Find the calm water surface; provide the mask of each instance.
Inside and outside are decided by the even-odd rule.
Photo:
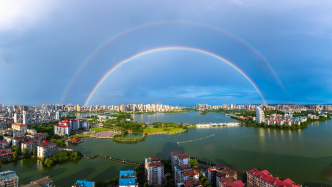
[[[121,159],[125,159],[137,162],[143,162],[144,158],[151,156],[156,156],[162,158],[168,158],[171,151],[182,150],[188,154],[193,156],[197,156],[204,160],[215,163],[219,163],[230,166],[240,171],[247,170],[253,168],[267,169],[272,173],[281,177],[289,177],[296,182],[301,183],[307,186],[313,186],[332,185],[332,121],[317,123],[309,125],[305,130],[279,130],[240,126],[232,127],[224,127],[205,129],[193,129],[188,132],[174,135],[159,135],[147,136],[145,141],[134,144],[129,144],[119,143],[104,139],[85,138],[84,143],[78,145],[74,148],[88,155],[103,154]],[[1,170],[15,170],[20,178],[20,183],[24,184],[44,176],[51,176],[57,186],[69,186],[74,183],[77,179],[98,180],[105,180],[117,176],[120,169],[124,169],[135,168],[135,166],[128,165],[98,158],[93,160],[83,158],[79,161],[71,162],[49,168],[44,167],[33,159],[27,159],[3,165]],[[147,122],[164,121],[164,122],[171,121],[181,123],[233,122],[234,120],[222,114],[210,113],[206,115],[200,115],[196,112],[176,114],[138,115],[134,116],[134,120]],[[215,136],[197,142],[181,144],[177,144],[177,142],[198,139],[215,133]]]

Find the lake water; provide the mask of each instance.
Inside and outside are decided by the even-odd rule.
[[[197,156],[206,161],[216,163],[220,163],[242,171],[254,168],[267,169],[273,174],[283,178],[288,177],[297,182],[307,186],[313,186],[332,185],[332,121],[309,124],[307,129],[299,130],[280,130],[261,128],[240,126],[232,127],[220,127],[205,129],[192,129],[188,132],[172,135],[159,135],[147,136],[146,140],[133,144],[128,144],[115,142],[109,139],[103,139],[85,138],[83,143],[76,146],[75,149],[89,155],[102,154],[121,159],[125,159],[137,162],[143,162],[146,157],[155,156],[165,159],[169,157],[171,151],[181,150],[192,156]],[[98,180],[103,180],[110,179],[118,175],[119,169],[131,169],[136,167],[124,164],[99,158],[92,160],[83,158],[79,161],[69,162],[49,168],[44,167],[33,159],[27,159],[3,165],[2,170],[15,170],[20,178],[20,183],[25,184],[33,180],[46,176],[50,176],[54,181],[57,186],[71,186],[77,179]],[[235,122],[230,117],[215,113],[209,113],[206,115],[201,115],[197,112],[188,112],[190,113],[173,114],[137,115],[133,118],[138,121],[151,122],[161,121],[168,122],[172,121],[178,123]],[[202,138],[212,134],[216,135],[200,141],[190,143],[176,144],[179,142]]]

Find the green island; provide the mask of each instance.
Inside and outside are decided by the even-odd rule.
[[[116,119],[109,119],[102,122],[102,127],[95,127],[90,130],[90,133],[79,134],[75,136],[82,137],[86,136],[90,137],[94,137],[98,138],[98,136],[93,134],[100,132],[110,131],[114,132],[113,140],[118,141],[134,142],[141,141],[145,140],[145,135],[164,134],[174,134],[188,131],[189,128],[195,128],[195,125],[186,125],[178,124],[171,122],[163,123],[165,122],[157,122],[150,124],[146,124],[142,122],[138,122],[132,121],[131,113],[116,113],[114,114],[108,114]],[[139,137],[127,138],[128,133],[137,134],[143,134]],[[97,119],[94,117],[89,119],[92,120]]]
[[[206,115],[208,113],[222,113],[227,114],[225,113],[230,114],[241,113],[247,110],[239,109],[233,109],[229,110],[221,109],[209,109],[205,110],[199,111],[201,115]],[[198,111],[197,109],[196,111]]]

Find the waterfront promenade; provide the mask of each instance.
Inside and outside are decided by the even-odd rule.
[[[237,126],[240,124],[238,123],[210,123],[206,124],[196,124],[196,127],[199,128],[207,128],[218,127],[233,126]]]

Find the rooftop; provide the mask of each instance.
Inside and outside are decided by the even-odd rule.
[[[178,158],[181,159],[189,158],[189,156],[185,154],[181,155],[179,155]]]
[[[22,124],[14,123],[11,125],[18,126],[28,126],[26,124]]]
[[[37,147],[47,147],[52,145],[56,145],[56,143],[51,142],[46,144],[40,145]]]
[[[119,186],[131,186],[131,185],[135,186],[136,184],[136,182],[135,178],[120,178],[119,181]]]
[[[0,180],[2,180],[14,177],[19,177],[17,176],[15,171],[11,171],[9,170],[7,171],[0,172]]]
[[[120,170],[120,172],[119,176],[122,178],[134,178],[135,174],[134,170]]]
[[[266,170],[259,170],[255,168],[250,170],[249,169],[248,173],[251,173],[257,177],[258,177],[270,183],[274,184],[279,187],[300,187],[300,185],[295,184],[291,179],[287,178],[283,180],[280,180],[277,176],[276,178],[270,173]]]
[[[152,162],[154,163],[149,163],[149,165],[147,166],[152,167],[162,167],[163,166],[161,162]]]
[[[189,169],[191,170],[188,170],[182,173],[183,176],[191,176],[198,175],[198,172],[195,170]]]
[[[183,154],[183,151],[175,151],[177,152],[172,152],[172,155],[175,156],[181,154]]]
[[[222,178],[224,179],[220,179],[220,183],[221,182],[227,187],[243,187],[245,186],[243,182],[240,180],[235,181],[234,179],[230,178]]]
[[[48,177],[44,177],[44,178],[39,179],[23,186],[24,187],[43,187],[49,184],[52,180],[52,179]]]
[[[84,180],[77,180],[74,186],[79,187],[93,187],[96,185],[94,183],[96,182]]]
[[[189,179],[185,181],[184,184],[186,187],[195,186],[197,186],[199,184],[198,181],[197,181],[194,179]]]

